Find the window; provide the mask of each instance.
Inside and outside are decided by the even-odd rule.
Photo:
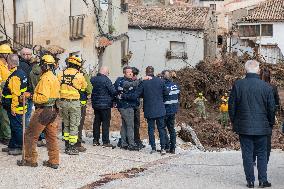
[[[210,9],[215,10],[216,10],[216,4],[210,4]]]
[[[239,27],[240,37],[250,37],[267,36],[273,36],[273,25],[271,24],[264,24],[260,25],[260,24],[258,25],[240,25]]]
[[[121,40],[121,64],[124,65],[128,64],[130,59],[131,59],[132,55],[131,51],[129,51],[129,41],[128,41],[129,39],[128,38],[126,39]]]
[[[128,10],[128,4],[127,0],[121,0],[121,12],[127,12]]]
[[[23,46],[28,47],[32,47],[33,45],[33,22],[26,22],[24,23],[19,23],[14,25],[14,48],[19,49],[23,47]]]
[[[264,36],[271,36],[272,38],[273,34],[273,25],[271,24],[262,24],[261,27],[261,35]]]
[[[167,51],[166,57],[169,59],[188,59],[186,51],[186,46],[185,42],[171,41],[170,42],[170,50]]]
[[[76,16],[71,16],[69,17],[70,27],[70,37],[69,35],[70,40],[74,40],[81,39],[84,37],[85,37],[83,33],[84,25],[84,21],[85,15],[78,15]]]
[[[255,37],[260,36],[260,25],[240,25],[239,28],[240,37]]]
[[[218,46],[222,45],[223,43],[223,36],[219,35],[217,37],[217,42]]]

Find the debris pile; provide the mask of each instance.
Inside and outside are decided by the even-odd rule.
[[[232,132],[232,127],[230,126],[225,129],[218,123],[220,99],[225,92],[229,92],[235,80],[243,78],[245,74],[244,69],[244,64],[248,57],[239,57],[232,55],[224,55],[223,59],[211,61],[207,60],[198,64],[195,68],[187,67],[177,72],[176,82],[181,86],[181,96],[180,100],[181,104],[181,110],[177,117],[178,124],[185,123],[191,126],[196,133],[202,145],[207,149],[225,148],[230,149],[240,149],[238,136]],[[284,85],[284,64],[275,64],[277,65],[267,64],[262,62],[260,67],[267,67],[271,70],[272,76],[272,81],[280,90]],[[203,92],[208,101],[206,106],[209,117],[205,120],[199,119],[193,102],[199,92]],[[280,131],[279,125],[282,120],[280,118],[280,122],[275,127],[273,131],[272,144],[272,148],[279,148],[284,150],[284,137]],[[185,141],[193,142],[192,137],[185,131],[181,130],[178,135]]]

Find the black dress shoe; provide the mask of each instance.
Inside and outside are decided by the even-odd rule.
[[[131,151],[139,151],[141,149],[137,146],[128,146],[128,150]]]
[[[260,182],[259,184],[259,188],[264,188],[273,186],[271,184],[271,182],[270,184],[267,180],[266,182]]]
[[[247,185],[245,185],[249,188],[254,188],[254,182],[247,182]]]

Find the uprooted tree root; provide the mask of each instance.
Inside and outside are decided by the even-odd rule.
[[[177,71],[177,78],[174,80],[181,86],[181,96],[180,101],[182,110],[178,113],[177,120],[180,123],[185,123],[191,126],[196,133],[202,145],[207,149],[223,148],[234,149],[240,149],[238,135],[233,133],[231,125],[226,128],[223,128],[218,121],[219,113],[218,107],[220,104],[220,98],[225,92],[229,92],[234,82],[238,79],[243,78],[245,74],[244,69],[244,63],[250,58],[246,57],[238,57],[231,54],[227,54],[220,60],[207,60],[198,64],[195,68],[187,67],[181,70]],[[268,64],[261,62],[261,68],[266,67],[270,69],[272,74],[272,82],[280,88],[284,87],[284,64]],[[198,92],[202,92],[208,100],[207,106],[207,110],[209,113],[209,117],[205,120],[197,118],[197,114],[193,102]],[[284,137],[279,128],[279,122],[277,126],[274,127],[272,138],[272,147],[277,148],[284,149]],[[178,135],[185,141],[193,142],[190,135],[182,130],[181,130]]]

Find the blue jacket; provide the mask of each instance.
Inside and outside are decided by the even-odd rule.
[[[114,97],[115,97],[117,93],[110,79],[106,76],[102,74],[98,73],[97,76],[91,78],[91,81],[93,88],[91,97],[92,101],[92,107],[95,109],[105,109],[112,108],[113,104]]]
[[[177,113],[178,112],[179,104],[179,99],[180,89],[178,85],[173,82],[169,80],[165,80],[165,84],[169,93],[169,94],[164,97],[166,112],[167,115],[172,115]]]
[[[123,94],[132,94],[134,93],[136,88],[134,87],[130,87],[127,89],[124,87],[124,83],[127,82],[133,82],[132,80],[124,77],[118,77],[114,84],[115,88],[118,92],[118,93]],[[133,108],[137,107],[137,99],[117,99],[117,108]]]
[[[164,97],[169,94],[168,93],[167,89],[163,80],[157,77],[153,76],[151,80],[146,80],[141,83],[137,89],[134,94],[124,94],[123,93],[122,98],[127,99],[135,99],[139,97],[143,97],[144,101],[143,102],[144,117],[148,119],[162,117],[166,115],[166,111],[164,103]]]
[[[229,99],[229,113],[230,119],[233,125],[233,129],[237,134],[250,135],[270,135],[272,132],[272,128],[275,122],[275,102],[272,87],[267,83],[259,79],[259,75],[248,73],[245,79],[243,79],[236,81],[232,89]]]
[[[34,90],[31,84],[30,74],[32,70],[33,64],[28,61],[27,61],[20,57],[19,60],[19,68],[17,68],[25,72],[25,74],[28,79],[28,90],[26,91],[30,92],[34,92],[32,91]]]

